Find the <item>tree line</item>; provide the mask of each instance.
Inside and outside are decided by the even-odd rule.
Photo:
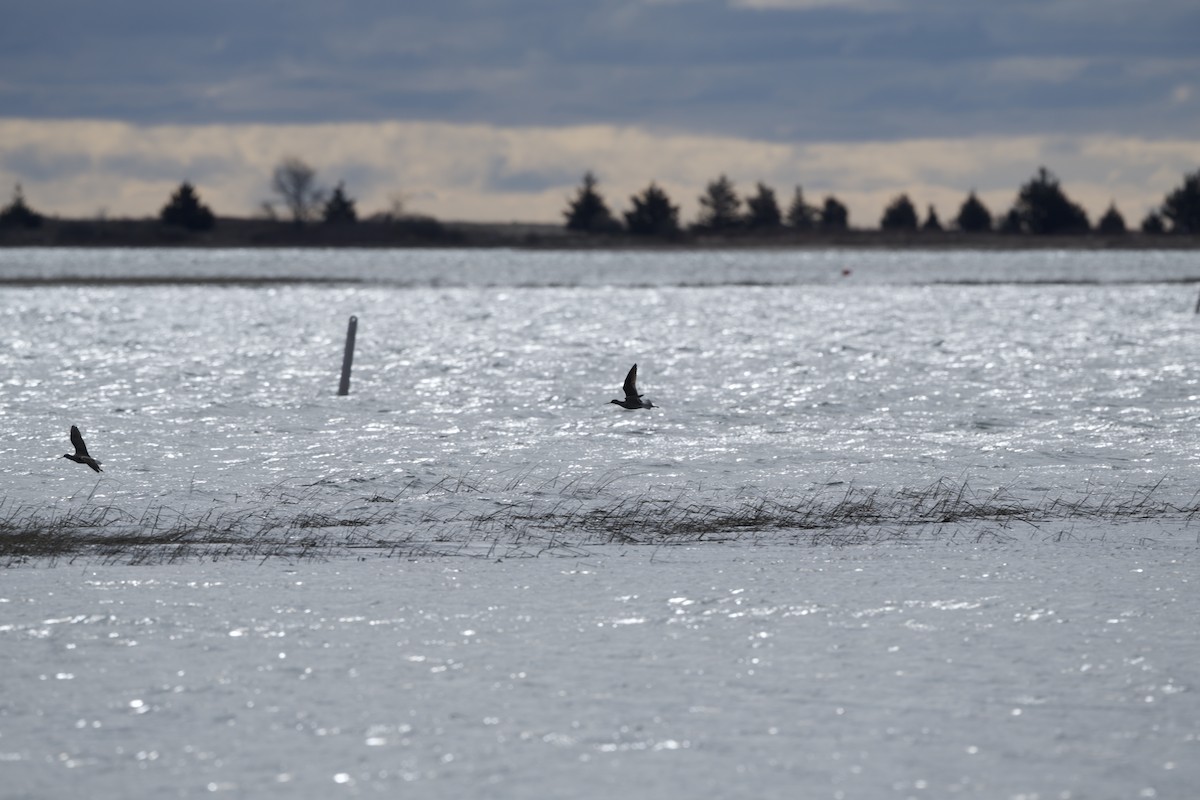
[[[276,221],[282,212],[297,226],[315,223],[343,226],[360,222],[355,200],[347,193],[343,182],[339,182],[331,191],[318,184],[316,170],[298,157],[290,156],[280,161],[273,170],[269,184],[273,197],[260,205],[264,217]],[[190,181],[185,180],[173,192],[159,212],[158,219],[163,225],[198,232],[212,230],[217,224],[217,217],[209,206],[202,201],[196,188]],[[31,208],[25,199],[21,185],[17,183],[11,203],[0,211],[0,228],[38,228],[45,217]],[[437,222],[427,217],[404,214],[401,201],[393,199],[391,210],[372,216],[374,221],[407,223],[411,227],[436,227]]]
[[[774,190],[760,181],[751,195],[739,197],[731,180],[723,174],[708,184],[699,198],[699,213],[689,230],[699,233],[767,232],[780,230],[837,232],[849,229],[848,208],[831,194],[819,205],[809,205],[801,186],[796,186],[786,211],[781,208]],[[1037,235],[1098,233],[1112,235],[1128,231],[1123,216],[1113,202],[1092,228],[1084,209],[1068,197],[1055,175],[1043,167],[1019,189],[1013,206],[1001,215],[994,215],[972,189],[948,225],[965,233],[988,232]],[[598,190],[598,178],[589,170],[563,213],[569,230],[598,234],[625,232],[635,235],[676,236],[684,231],[679,219],[679,208],[655,182],[630,199],[631,207],[618,219]],[[1200,170],[1185,176],[1182,185],[1167,194],[1160,207],[1146,214],[1139,229],[1150,234],[1173,233],[1200,234]],[[940,231],[947,229],[931,204],[922,220],[908,195],[903,193],[892,199],[879,220],[879,230],[895,232]]]
[[[962,202],[955,217],[944,224],[933,205],[928,206],[923,219],[906,192],[890,201],[879,221],[880,231],[910,233],[954,229],[968,233],[989,232],[1038,235],[1098,233],[1113,236],[1127,232],[1126,221],[1113,202],[1093,227],[1083,208],[1068,197],[1056,176],[1044,167],[1019,188],[1014,204],[1004,213],[995,216],[972,190]],[[685,230],[701,234],[741,234],[791,230],[797,232],[838,232],[850,229],[848,208],[831,193],[817,205],[809,204],[801,186],[796,186],[786,209],[782,208],[773,189],[760,181],[752,194],[742,198],[729,178],[722,175],[708,184],[699,198],[699,215]],[[563,213],[567,230],[587,234],[623,234],[670,239],[685,233],[678,205],[654,182],[630,198],[630,207],[618,215],[613,212],[599,190],[599,180],[588,170]],[[289,155],[274,168],[269,182],[273,198],[261,204],[265,217],[278,220],[278,205],[296,227],[316,223],[346,227],[360,222],[355,199],[348,194],[343,181],[330,190],[320,186],[314,169],[301,159]],[[1185,174],[1182,184],[1165,195],[1162,204],[1142,218],[1139,229],[1147,234],[1200,234],[1200,172]],[[183,181],[160,210],[158,220],[165,226],[199,232],[213,229],[218,219],[190,181]],[[18,183],[12,201],[0,211],[0,228],[38,228],[44,217],[29,206]],[[401,201],[394,200],[391,210],[373,216],[372,220],[406,225],[431,236],[440,234],[440,224],[431,218],[404,214]]]

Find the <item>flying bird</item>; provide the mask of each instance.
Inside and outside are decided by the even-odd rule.
[[[70,430],[70,436],[71,442],[75,449],[74,454],[68,453],[61,456],[77,463],[85,464],[97,472],[102,472],[101,467],[101,462],[91,457],[88,452],[86,445],[78,428],[73,425]]]
[[[624,382],[623,389],[625,396],[624,400],[613,399],[610,402],[618,405],[628,410],[633,410],[643,408],[654,408],[653,404],[648,400],[642,401],[642,395],[638,393],[636,384],[637,374],[637,366],[635,363],[627,374]]]

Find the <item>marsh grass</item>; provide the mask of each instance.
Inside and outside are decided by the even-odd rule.
[[[912,540],[937,527],[955,528],[953,535],[1002,541],[1019,535],[1021,527],[1037,532],[1050,523],[1072,521],[1121,521],[1172,517],[1190,523],[1200,511],[1195,498],[1181,506],[1157,497],[1161,483],[1129,492],[1089,493],[1073,499],[1063,497],[1028,499],[1016,496],[1004,488],[977,493],[966,483],[940,480],[926,487],[889,491],[849,486],[790,497],[751,496],[718,505],[680,495],[673,498],[626,496],[609,505],[597,505],[565,496],[546,509],[532,503],[504,508],[471,521],[478,532],[506,531],[519,536],[542,530],[587,533],[589,542],[663,545],[695,542],[783,540],[793,543],[845,545]]]
[[[1009,543],[1021,536],[1057,540],[1072,539],[1076,522],[1111,524],[1136,520],[1168,520],[1189,526],[1200,512],[1195,496],[1182,505],[1162,498],[1161,483],[1129,489],[1091,488],[1074,496],[1023,495],[1004,488],[976,492],[967,482],[943,479],[923,487],[888,490],[833,484],[792,495],[768,496],[744,491],[732,498],[686,488],[668,496],[618,493],[615,475],[532,482],[527,474],[490,482],[467,474],[420,488],[414,480],[392,492],[357,496],[331,509],[321,483],[295,490],[280,484],[264,490],[254,500],[199,511],[156,506],[135,515],[113,505],[95,505],[90,498],[66,508],[47,510],[0,501],[0,565],[98,559],[101,563],[162,564],[201,559],[299,559],[467,555],[500,558],[580,554],[589,546],[616,544],[658,546],[703,543],[786,544],[835,547],[935,540]]]

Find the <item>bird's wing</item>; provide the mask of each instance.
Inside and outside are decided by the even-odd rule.
[[[628,373],[625,379],[623,389],[627,398],[633,398],[640,397],[637,392],[636,380],[637,378],[637,366],[635,363]]]
[[[71,442],[75,449],[77,455],[89,457],[87,449],[82,436],[78,428],[73,425],[70,431],[70,436]]]

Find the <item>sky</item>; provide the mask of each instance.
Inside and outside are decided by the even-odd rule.
[[[707,183],[726,174],[743,196],[765,182],[785,205],[798,185],[813,204],[832,193],[850,207],[852,226],[875,227],[887,203],[900,193],[950,219],[972,189],[998,214],[1010,207],[1019,187],[1044,164],[1095,220],[1113,201],[1134,225],[1200,164],[1200,5],[1192,0],[675,0],[216,0],[185,5],[152,0],[44,0],[7,7],[0,35],[0,203],[18,182],[32,208],[65,216],[151,217],[185,179],[219,215],[252,216],[270,199],[271,169],[288,155],[308,162],[326,187],[342,182],[364,215],[399,205],[446,220],[557,222],[586,170],[595,171],[608,204],[618,213],[653,180],[665,189],[690,222]]]

